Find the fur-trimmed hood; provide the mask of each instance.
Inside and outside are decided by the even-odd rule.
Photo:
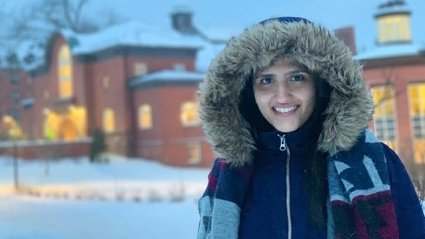
[[[240,35],[231,39],[226,46],[212,62],[205,79],[201,84],[199,92],[200,108],[200,114],[205,134],[217,156],[222,157],[235,166],[241,165],[251,162],[255,148],[255,141],[249,125],[242,116],[238,107],[241,93],[251,72],[267,67],[278,57],[287,57],[306,66],[309,70],[328,82],[332,89],[329,104],[325,112],[327,116],[324,121],[323,128],[319,138],[318,147],[322,152],[331,152],[337,150],[348,150],[355,144],[357,139],[366,127],[373,112],[373,102],[362,78],[362,69],[359,63],[353,60],[351,52],[345,44],[326,29],[316,24],[305,21],[283,22],[276,19],[251,26]]]

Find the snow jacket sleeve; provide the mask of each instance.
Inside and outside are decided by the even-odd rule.
[[[208,177],[208,185],[198,204],[200,219],[197,238],[200,239],[210,238],[219,239],[234,239],[238,238],[238,234],[240,215],[241,204],[243,203],[245,195],[245,191],[249,182],[251,173],[251,169],[249,166],[237,167],[231,167],[224,159],[218,158],[214,161],[214,165]]]
[[[410,178],[400,159],[394,151],[384,144],[383,146],[388,165],[388,169],[390,180],[392,196],[395,207],[395,209],[399,231],[400,239],[421,239],[425,238],[425,220],[424,213],[417,194]]]

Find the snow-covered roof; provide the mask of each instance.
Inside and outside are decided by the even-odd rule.
[[[397,13],[403,13],[410,14],[410,10],[408,6],[406,5],[398,4],[395,4],[391,5],[386,5],[385,7],[379,8],[375,15],[376,16],[380,16]]]
[[[212,59],[217,55],[220,50],[224,48],[224,44],[212,43],[204,39],[198,35],[189,35],[181,34],[170,27],[158,27],[138,21],[127,22],[111,26],[101,31],[89,34],[78,34],[69,30],[61,30],[59,33],[64,36],[70,46],[73,55],[90,54],[106,49],[119,46],[181,48],[197,49],[196,69],[199,71],[206,71]],[[17,53],[20,63],[19,67],[27,71],[33,70],[45,63],[45,49],[31,42],[24,42],[18,47],[12,49],[18,49]],[[10,66],[7,60],[8,50],[0,50],[0,68]],[[24,61],[30,54],[33,59],[30,61]]]
[[[199,82],[203,80],[205,76],[205,74],[204,73],[196,72],[191,72],[179,70],[161,70],[163,71],[159,71],[144,75],[141,76],[134,79],[130,81],[129,86],[132,87],[139,86],[137,85],[153,82],[157,83],[164,82]]]
[[[96,52],[105,49],[117,46],[135,46],[158,47],[181,48],[192,48],[197,49],[202,47],[204,43],[200,37],[196,36],[188,36],[179,33],[169,27],[159,27],[151,26],[145,23],[137,21],[131,21],[112,26],[96,33],[88,34],[77,34],[66,30],[60,31],[70,43],[72,54],[87,54]]]
[[[425,46],[423,45],[413,44],[409,44],[405,43],[407,44],[398,44],[378,46],[376,48],[363,52],[360,53],[355,56],[355,59],[360,60],[370,60],[388,58],[404,57],[409,56],[414,56],[419,55],[421,51],[425,50]]]

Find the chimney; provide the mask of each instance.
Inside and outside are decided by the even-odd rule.
[[[194,34],[198,34],[198,30],[193,26],[192,21],[192,17],[193,13],[192,12],[188,6],[176,6],[171,14],[173,28],[177,31],[183,34],[187,34],[190,35]]]
[[[356,51],[355,37],[354,28],[352,27],[346,27],[344,28],[340,28],[335,30],[334,32],[335,36],[342,40],[349,48],[354,56],[357,52]]]

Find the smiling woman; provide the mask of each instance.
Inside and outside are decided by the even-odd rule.
[[[353,58],[347,46],[324,28],[305,19],[290,17],[283,17],[266,20],[249,28],[239,36],[232,38],[224,49],[213,61],[206,78],[200,86],[200,115],[206,136],[218,156],[209,175],[209,184],[199,202],[200,220],[198,238],[319,238],[425,238],[425,219],[413,186],[398,156],[386,145],[378,141],[368,126],[374,107],[372,98],[362,78],[361,66]]]
[[[291,132],[301,127],[308,119],[312,113],[315,105],[315,83],[312,75],[303,70],[304,67],[284,59],[279,59],[277,62],[259,73],[254,82],[254,92],[255,100],[261,113],[274,128],[282,132]]]

